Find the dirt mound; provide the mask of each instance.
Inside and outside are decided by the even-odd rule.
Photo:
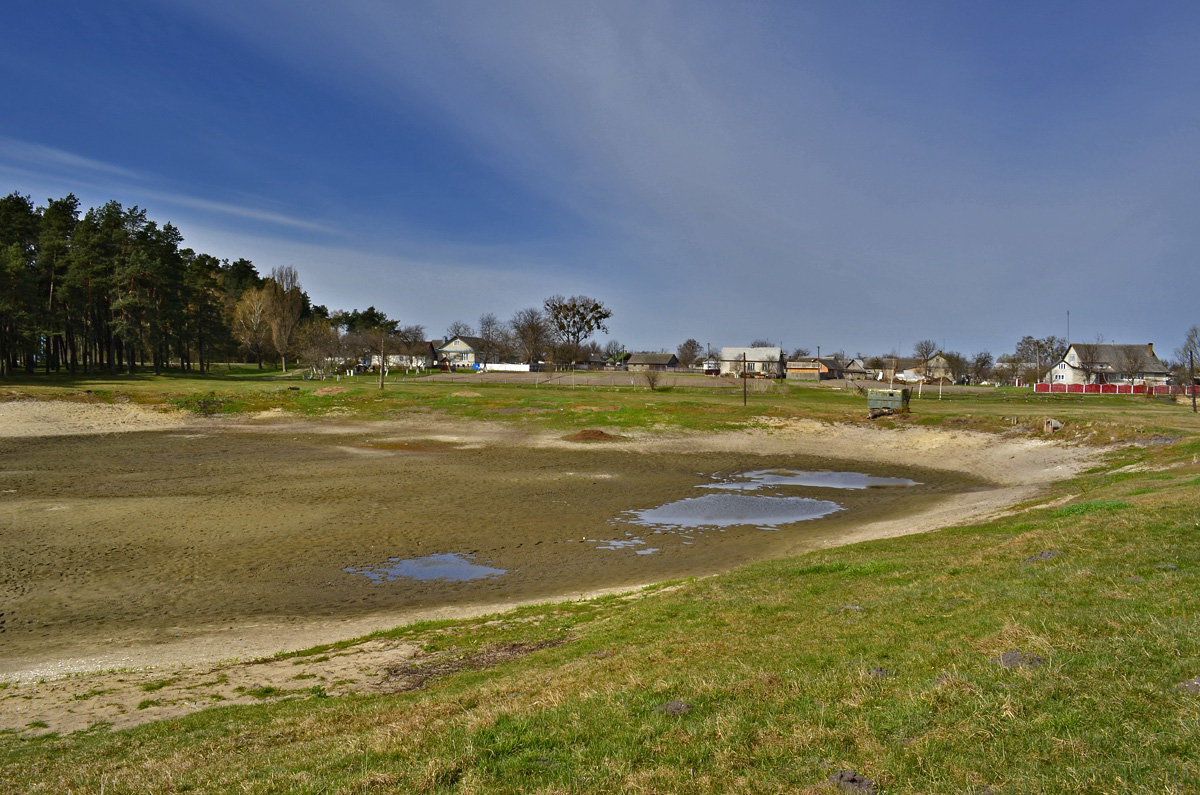
[[[350,388],[338,386],[322,387],[312,393],[316,396],[329,396],[343,393],[351,391]]]
[[[584,430],[573,434],[563,437],[565,441],[582,442],[591,442],[618,441],[624,438],[623,437],[598,430]]]

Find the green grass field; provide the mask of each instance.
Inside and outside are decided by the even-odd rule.
[[[1033,434],[1047,415],[1067,422],[1061,440],[1124,443],[1102,456],[1093,470],[1055,487],[1042,503],[992,523],[839,548],[742,568],[721,576],[665,584],[641,595],[527,608],[490,618],[419,625],[394,631],[425,649],[422,687],[397,694],[328,698],[317,688],[114,733],[102,726],[70,736],[0,736],[0,788],[20,792],[837,792],[830,778],[852,769],[882,792],[1192,792],[1200,790],[1200,695],[1184,684],[1200,676],[1200,425],[1188,407],[1142,398],[1051,396],[1001,390],[914,400],[912,415],[886,423]],[[307,416],[386,418],[422,411],[559,428],[724,430],[769,417],[865,422],[865,400],[850,392],[785,386],[749,397],[696,389],[573,388],[395,382],[320,398],[313,382],[265,380],[255,372],[233,371],[219,377],[76,381],[33,378],[0,384],[0,397],[165,403],[212,412],[246,412],[279,406]],[[1039,663],[1008,668],[996,661],[1008,651]],[[479,397],[454,397],[467,387]]]

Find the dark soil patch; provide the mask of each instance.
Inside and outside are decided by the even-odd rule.
[[[1174,444],[1180,441],[1182,436],[1158,435],[1140,440],[1140,443],[1144,446],[1164,446]]]
[[[437,452],[443,453],[451,452],[457,449],[454,444],[431,441],[382,440],[369,442],[364,446],[369,449],[380,450],[414,452],[426,453]]]
[[[1186,692],[1193,694],[1200,694],[1200,676],[1183,682],[1178,685],[1178,688]]]
[[[567,639],[553,639],[533,643],[515,642],[494,644],[472,652],[464,653],[458,649],[452,649],[442,653],[404,662],[384,669],[381,689],[392,693],[408,692],[419,689],[432,679],[465,670],[484,670],[521,657],[542,649],[562,645]]]
[[[674,717],[681,716],[692,710],[692,706],[685,702],[677,700],[673,700],[655,707],[655,711]]]
[[[828,781],[844,791],[859,793],[877,793],[877,788],[875,782],[853,770],[841,770],[831,776]]]
[[[598,430],[584,430],[573,434],[563,437],[565,441],[584,442],[598,442],[617,441],[622,439],[623,437]]]
[[[895,675],[891,670],[878,666],[876,666],[868,671],[868,675],[874,678],[881,679],[885,679],[893,677]]]
[[[1048,560],[1063,554],[1061,551],[1052,549],[1050,550],[1045,550],[1035,555],[1023,559],[1022,563],[1030,563]]]

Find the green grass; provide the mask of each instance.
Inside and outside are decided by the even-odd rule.
[[[265,700],[253,706],[224,706],[123,731],[41,737],[0,736],[0,790],[128,792],[246,791],[255,792],[834,792],[826,780],[839,769],[855,769],[889,792],[1185,792],[1200,789],[1200,698],[1177,685],[1200,674],[1200,544],[1200,465],[1194,461],[1200,425],[1180,406],[1165,414],[1155,401],[1118,402],[1087,403],[1001,393],[918,404],[913,410],[943,427],[1014,431],[1004,417],[1064,416],[1087,439],[1137,439],[1167,433],[1183,438],[1173,443],[1114,450],[1092,471],[1058,485],[1048,496],[1072,500],[979,525],[867,543],[750,565],[721,576],[668,583],[637,596],[528,607],[481,619],[428,622],[381,633],[417,644],[430,661],[462,661],[410,693],[329,697],[320,686],[297,691],[249,692]],[[455,400],[441,384],[397,385],[394,407],[410,401],[454,415],[488,417],[487,406],[552,408],[513,419],[540,427],[579,427],[574,405],[619,406],[612,416],[582,420],[606,427],[716,427],[760,417],[811,417],[857,421],[858,402],[817,389],[785,389],[743,412],[724,395],[584,391],[533,394],[533,388],[474,387],[483,397]],[[1023,650],[1046,660],[1035,668],[1007,669],[992,661],[1007,650]],[[533,650],[488,666],[464,664],[513,643]],[[691,710],[675,717],[657,709],[673,699],[689,703]],[[284,657],[319,659],[351,641]],[[228,394],[248,406],[261,383]],[[710,422],[701,416],[713,406],[729,409]]]
[[[146,683],[141,685],[141,689],[146,692],[154,692],[162,689],[176,682],[177,678],[168,678]]]
[[[239,415],[277,409],[302,417],[386,419],[433,412],[449,417],[518,423],[568,431],[600,426],[612,430],[672,429],[718,431],[766,421],[802,418],[893,427],[924,425],[994,432],[1040,432],[1042,419],[1051,416],[1067,424],[1057,438],[1105,443],[1140,438],[1188,438],[1177,449],[1181,457],[1196,454],[1195,417],[1182,406],[1133,396],[1039,395],[1028,390],[1006,388],[967,392],[946,390],[940,400],[933,389],[912,401],[912,414],[868,422],[864,397],[852,390],[801,384],[755,382],[746,406],[737,388],[715,388],[713,379],[696,376],[669,390],[654,390],[605,374],[577,374],[574,387],[567,376],[537,386],[479,379],[451,383],[393,374],[382,391],[370,376],[306,382],[299,371],[258,370],[254,365],[216,365],[209,374],[123,375],[88,378],[59,375],[21,375],[0,381],[0,399],[55,399],[85,402],[130,403],[186,409],[199,415]],[[348,390],[334,394],[315,394],[331,387]],[[455,394],[464,392],[478,393],[474,398]]]
[[[1122,500],[1104,499],[1078,503],[1061,508],[1054,512],[1054,516],[1058,518],[1076,516],[1090,513],[1115,511],[1130,507],[1128,503]]]

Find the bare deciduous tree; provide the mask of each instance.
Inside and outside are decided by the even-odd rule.
[[[1124,379],[1133,382],[1139,374],[1144,373],[1149,361],[1148,350],[1140,346],[1132,345],[1126,345],[1117,349],[1117,360],[1115,364]]]
[[[301,323],[297,330],[295,347],[302,360],[307,363],[313,377],[322,378],[326,377],[328,368],[342,366],[344,356],[343,341],[334,322],[321,318],[313,318]]]
[[[544,304],[546,322],[560,344],[559,358],[578,359],[582,344],[597,331],[608,331],[606,323],[613,313],[599,301],[590,297],[581,295],[564,298],[558,294],[547,299]]]
[[[271,332],[268,307],[269,301],[268,290],[265,286],[261,288],[250,288],[244,291],[241,297],[234,306],[233,315],[232,332],[234,336],[257,361],[260,370],[263,365],[263,357],[270,342]]]
[[[1193,377],[1190,368],[1195,361],[1200,360],[1200,326],[1193,325],[1188,331],[1182,346],[1174,351],[1174,356],[1176,363],[1175,372],[1176,380],[1182,384],[1188,384]]]
[[[942,356],[946,361],[950,371],[952,381],[956,383],[960,382],[967,376],[969,369],[969,363],[966,357],[957,351],[943,351]]]
[[[970,373],[972,381],[977,384],[987,380],[991,377],[994,361],[992,355],[989,351],[984,350],[977,353],[973,356],[970,365]]]
[[[917,342],[914,346],[914,356],[920,361],[923,375],[928,379],[931,372],[931,368],[930,361],[938,351],[938,344],[934,341],[929,339],[925,339]]]
[[[544,315],[540,310],[531,307],[517,311],[509,323],[515,349],[521,361],[532,364],[545,354],[550,340],[550,328]]]
[[[685,368],[691,367],[700,357],[702,350],[700,343],[693,338],[690,338],[678,346],[677,353],[677,357],[679,366]]]
[[[505,332],[503,324],[499,321],[493,313],[485,313],[479,319],[479,335],[481,346],[477,354],[484,364],[498,361],[505,346]]]
[[[1079,343],[1074,346],[1078,361],[1075,366],[1084,372],[1084,383],[1098,383],[1100,375],[1106,368],[1101,356],[1103,341],[1103,336],[1098,334],[1094,342]]]
[[[273,343],[281,358],[281,369],[286,373],[287,353],[291,345],[303,311],[304,296],[300,286],[297,270],[290,266],[281,266],[273,269],[264,286],[267,291],[268,305],[268,315]]]

